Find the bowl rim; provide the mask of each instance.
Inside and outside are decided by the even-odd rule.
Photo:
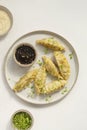
[[[18,128],[14,126],[13,121],[12,121],[14,116],[18,113],[23,112],[27,113],[31,118],[32,120],[32,122],[30,126],[27,130],[30,130],[33,126],[34,122],[34,118],[30,111],[23,109],[18,109],[20,110],[16,110],[11,116],[11,120],[10,118],[11,125],[13,129],[14,130],[18,130]]]
[[[15,62],[21,67],[31,67],[29,66],[33,65],[37,58],[37,54],[36,50],[34,46],[27,42],[22,42],[24,43],[21,43],[15,46],[13,53],[13,57]],[[22,64],[17,60],[15,56],[16,50],[18,47],[23,46],[21,45],[26,45],[30,47],[34,50],[35,54],[35,58],[34,59],[31,63],[27,64]]]
[[[5,33],[1,34],[0,33],[0,38],[4,37],[11,29],[13,24],[13,16],[11,12],[7,7],[0,5],[0,10],[1,10],[8,14],[9,20],[10,18],[10,23],[11,23],[9,28]]]

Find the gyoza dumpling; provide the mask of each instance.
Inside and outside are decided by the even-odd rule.
[[[24,75],[24,76],[19,79],[19,80],[15,85],[13,89],[15,92],[18,92],[24,89],[28,84],[34,80],[38,71],[38,69],[36,69],[31,71],[30,71]]]
[[[57,52],[54,52],[54,55],[59,68],[59,70],[63,78],[66,80],[69,78],[70,74],[70,66],[66,58],[63,53],[59,52],[55,51]]]
[[[36,43],[39,44],[43,45],[43,46],[53,50],[56,51],[62,50],[61,51],[65,49],[56,39],[52,38],[44,38],[46,39],[37,40]]]
[[[55,77],[59,78],[57,79],[62,79],[61,75],[60,75],[58,70],[55,65],[50,58],[49,58],[45,56],[42,57],[42,58],[46,69],[48,73]]]
[[[63,87],[65,86],[66,82],[66,80],[58,80],[60,81],[56,80],[54,81],[53,81],[47,84],[44,88],[43,94],[50,94],[54,92],[58,91]]]
[[[42,92],[45,85],[46,79],[46,70],[43,64],[38,71],[38,72],[35,79],[35,86],[37,94],[43,93]]]

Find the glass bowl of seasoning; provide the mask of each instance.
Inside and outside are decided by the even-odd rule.
[[[5,7],[0,5],[0,38],[4,37],[10,30],[13,24],[13,17],[11,12]]]
[[[35,62],[36,58],[36,50],[35,49],[31,44],[27,43],[22,43],[17,46],[16,47],[14,50],[14,59],[17,64],[22,67],[29,67],[30,66]]]
[[[22,110],[19,110],[14,113],[13,114],[11,118],[11,123],[13,130],[30,130],[33,125],[34,120],[32,115],[29,111],[21,109]]]

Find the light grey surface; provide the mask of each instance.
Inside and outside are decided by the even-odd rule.
[[[13,112],[21,108],[22,109],[26,109],[30,111],[33,115],[35,120],[34,125],[31,130],[39,130],[43,129],[54,130],[58,129],[59,130],[87,130],[87,87],[86,83],[87,79],[87,68],[86,70],[87,62],[86,58],[87,52],[87,14],[86,16],[87,8],[87,1],[85,0],[66,0],[68,1],[60,0],[6,0],[0,0],[0,4],[6,6],[12,12],[14,20],[12,29],[4,39],[1,39],[0,44],[0,70],[1,68],[0,75],[0,129],[5,130],[11,130],[9,122],[11,116]],[[40,106],[28,104],[24,102],[15,96],[9,88],[6,81],[5,82],[3,67],[4,63],[4,59],[10,46],[11,46],[16,39],[24,34],[34,30],[47,30],[55,32],[62,35],[63,36],[72,44],[76,51],[79,59],[80,70],[79,75],[77,82],[74,87],[70,93],[65,99],[58,103],[48,106]]]

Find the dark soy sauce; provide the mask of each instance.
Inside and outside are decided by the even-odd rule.
[[[22,64],[29,64],[33,62],[36,56],[35,49],[34,51],[33,47],[27,45],[23,45],[19,47],[16,49],[16,51],[15,56],[18,62],[20,62]]]

